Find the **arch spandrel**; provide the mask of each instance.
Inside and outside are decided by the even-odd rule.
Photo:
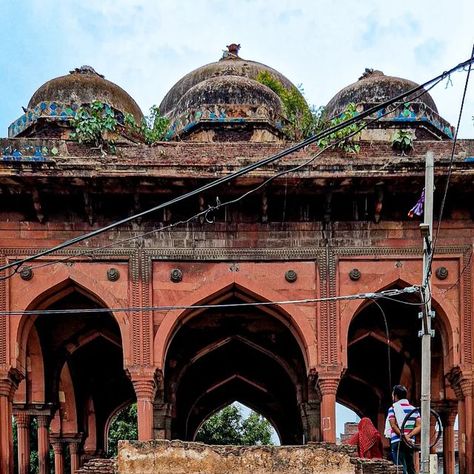
[[[127,305],[125,298],[119,298],[98,279],[93,278],[93,272],[86,273],[75,267],[67,267],[61,266],[46,267],[35,270],[35,278],[28,282],[17,279],[11,282],[10,292],[11,296],[11,309],[18,310],[38,310],[45,309],[56,302],[74,291],[81,293],[104,308],[119,308]],[[26,346],[30,330],[38,315],[13,315],[10,322],[10,339],[12,347],[18,347],[16,357],[11,360],[12,366],[24,372],[26,368]],[[124,352],[124,366],[131,359],[130,352],[129,319],[128,312],[115,312],[111,310],[110,312],[119,326]],[[107,267],[101,265],[101,271],[105,272]]]
[[[280,301],[285,299],[282,295],[260,285],[256,282],[248,279],[237,273],[232,273],[210,283],[206,283],[179,302],[181,306],[192,306],[202,304],[210,304],[219,302],[230,294],[236,293],[245,297],[249,301]],[[317,346],[316,337],[316,332],[311,325],[307,315],[300,309],[292,305],[259,306],[258,309],[268,313],[282,321],[292,332],[300,347],[306,363],[307,373],[317,366],[316,351]],[[166,352],[179,326],[202,310],[168,310],[154,338],[154,358],[155,364],[159,369],[163,370],[165,366]]]
[[[349,266],[355,267],[354,262],[344,262],[346,265],[339,269],[340,294],[374,293],[393,288],[403,288],[420,284],[421,275],[420,271],[414,272],[415,265],[421,265],[421,260],[410,260],[410,270],[396,267],[392,271],[383,272],[386,262],[364,261],[357,267],[364,274],[364,264],[368,262],[372,270],[370,274],[371,278],[362,279],[354,282],[350,280],[346,271]],[[456,307],[438,288],[434,287],[432,305],[442,330],[441,338],[447,355],[446,367],[450,367],[458,363],[460,355],[455,349],[460,343],[459,325],[460,317]],[[358,314],[372,302],[368,300],[354,300],[339,302],[341,347],[347,347],[350,324]],[[347,368],[347,351],[342,351],[343,365]],[[377,268],[376,279],[374,281],[374,264]],[[389,262],[395,265],[397,261]],[[341,283],[343,279],[346,283]]]

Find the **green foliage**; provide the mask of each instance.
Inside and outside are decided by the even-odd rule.
[[[208,444],[225,445],[273,445],[271,438],[272,432],[271,424],[267,420],[257,413],[251,412],[248,418],[244,419],[238,406],[232,404],[221,410],[212,416],[202,425],[197,434],[196,441],[204,442]]]
[[[130,114],[126,114],[125,119],[125,124],[131,131],[140,135],[147,144],[151,144],[165,140],[169,125],[169,119],[161,116],[158,107],[155,105],[150,108],[150,114],[144,118],[139,127],[136,123],[134,116]]]
[[[72,122],[74,128],[74,132],[70,134],[70,138],[81,143],[92,145],[100,149],[103,154],[106,154],[106,151],[113,152],[115,151],[114,141],[110,139],[110,134],[116,131],[118,123],[113,110],[110,106],[99,101],[93,101],[90,105],[81,107],[77,110],[76,115]]]
[[[134,440],[138,439],[137,408],[136,403],[133,403],[119,412],[110,425],[108,436],[108,455],[112,457],[117,455],[118,441],[121,440]]]
[[[77,110],[75,118],[71,121],[74,131],[70,134],[70,138],[80,143],[91,145],[101,150],[102,154],[115,153],[115,142],[111,137],[117,132],[120,125],[115,115],[114,111],[110,106],[99,101],[94,101],[90,105],[81,107]],[[124,120],[125,129],[141,137],[146,144],[152,144],[165,139],[169,124],[169,119],[161,116],[157,106],[150,107],[150,114],[144,118],[141,124],[137,125],[133,114],[126,114]]]
[[[267,71],[261,71],[257,77],[257,81],[268,87],[279,96],[283,107],[283,115],[287,122],[284,128],[285,133],[293,140],[300,140],[312,134],[314,127],[314,118],[312,112],[305,99],[303,93],[303,89],[294,87],[289,88],[285,88],[282,83]]]
[[[355,141],[350,139],[357,137],[359,129],[363,126],[363,122],[356,122],[337,131],[318,141],[318,146],[321,148],[325,148],[338,141],[337,147],[349,153],[358,153],[360,150],[360,145]],[[355,103],[349,103],[344,111],[338,116],[328,120],[324,116],[323,109],[320,109],[320,115],[319,120],[315,129],[315,134],[326,129],[340,124],[358,115]]]
[[[309,107],[304,97],[304,92],[301,86],[287,89],[279,80],[266,71],[258,73],[257,81],[267,86],[279,96],[283,106],[283,114],[287,124],[284,127],[284,131],[290,139],[296,140],[300,140],[322,131],[329,127],[339,124],[353,117],[357,116],[357,112],[355,104],[349,104],[344,112],[337,117],[328,120],[324,115],[324,108]],[[354,141],[349,139],[356,135],[363,122],[359,122],[346,127],[337,132],[331,134],[318,142],[319,148],[325,148],[338,140],[337,147],[342,149],[347,152],[356,153],[360,152],[360,145]]]
[[[400,151],[403,156],[407,152],[411,151],[413,148],[414,137],[412,132],[408,130],[397,130],[392,137],[392,147],[395,149]]]

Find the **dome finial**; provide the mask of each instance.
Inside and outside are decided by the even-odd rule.
[[[384,75],[382,71],[373,69],[374,68],[365,68],[365,69],[364,73],[360,76],[358,80],[362,80],[365,79],[372,77],[378,76],[382,76]]]
[[[224,51],[223,54],[222,59],[232,59],[239,58],[238,54],[241,47],[240,44],[231,43],[231,44],[226,46],[228,51]]]
[[[69,70],[70,74],[81,74],[92,75],[96,75],[104,79],[104,75],[97,73],[93,67],[87,65],[83,65],[83,66],[74,69],[70,71]]]

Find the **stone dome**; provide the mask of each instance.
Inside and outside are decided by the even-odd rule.
[[[68,105],[77,105],[88,104],[96,100],[106,103],[118,111],[132,114],[137,122],[141,123],[143,115],[139,107],[132,97],[124,90],[120,87],[112,82],[105,79],[103,75],[98,74],[91,66],[84,66],[71,71],[70,74],[58,77],[51,80],[42,85],[33,95],[28,104],[28,110],[34,110],[39,104],[46,103],[56,103]]]
[[[181,98],[176,105],[175,110],[176,115],[198,108],[207,108],[212,114],[212,109],[218,110],[220,105],[231,105],[236,108],[235,112],[239,115],[243,115],[240,112],[246,107],[253,109],[258,116],[263,117],[263,109],[271,115],[267,118],[276,119],[281,115],[281,102],[277,94],[263,84],[245,77],[229,75],[231,76],[222,76],[212,77],[201,82],[190,88]]]
[[[217,61],[203,66],[187,74],[176,83],[165,96],[161,103],[159,108],[162,115],[170,115],[182,97],[192,88],[198,84],[208,79],[223,76],[238,76],[247,78],[256,81],[260,72],[267,72],[282,83],[285,88],[295,87],[286,77],[274,69],[261,63],[244,59],[237,55],[241,45],[232,44],[228,46],[228,51],[225,51],[221,59]]]
[[[418,86],[415,82],[406,79],[390,76],[386,76],[383,72],[367,68],[358,81],[346,87],[339,92],[330,100],[325,109],[325,114],[329,117],[337,116],[345,110],[348,104],[353,103],[357,105],[362,104],[378,104],[387,101],[393,97],[408,91]],[[413,102],[422,103],[429,107],[433,112],[438,113],[434,100],[427,92]],[[411,100],[408,97],[407,101]]]
[[[285,137],[283,130],[282,103],[280,97],[271,89],[257,80],[260,73],[267,73],[287,89],[295,87],[289,80],[276,70],[258,62],[242,59],[238,54],[241,45],[230,44],[219,61],[201,67],[189,73],[176,83],[164,98],[159,108],[161,114],[170,120],[170,137],[188,137],[193,140],[204,141],[238,140],[263,141],[277,141]]]

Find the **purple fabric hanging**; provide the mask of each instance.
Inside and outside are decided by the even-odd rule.
[[[408,213],[408,217],[413,218],[416,214],[416,216],[420,216],[422,215],[424,211],[425,193],[425,189],[423,189],[423,190],[420,197],[414,207],[410,209]]]

